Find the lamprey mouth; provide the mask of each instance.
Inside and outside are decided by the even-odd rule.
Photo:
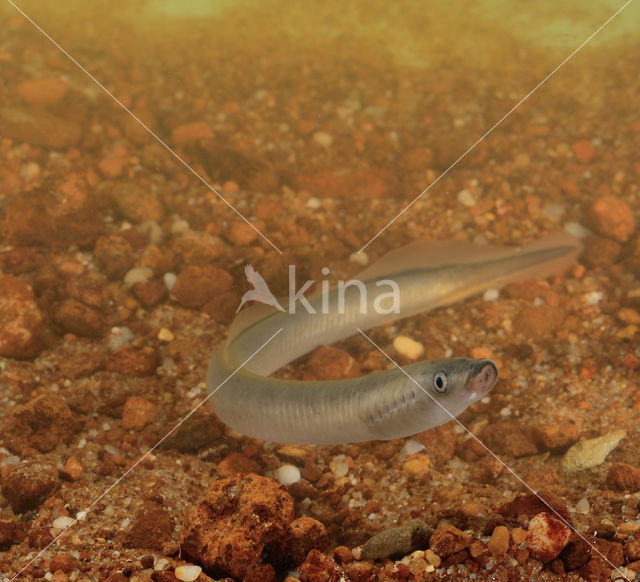
[[[470,382],[467,384],[466,389],[477,399],[481,398],[489,392],[493,388],[497,381],[498,377],[498,371],[496,365],[490,360],[481,360],[474,365],[474,372]]]

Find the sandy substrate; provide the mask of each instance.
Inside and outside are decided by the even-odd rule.
[[[246,285],[244,265],[251,262],[276,294],[287,292],[287,265],[295,263],[300,280],[345,279],[358,274],[360,258],[351,257],[558,63],[505,38],[504,51],[479,72],[462,59],[435,58],[427,70],[401,65],[372,42],[346,36],[316,43],[278,37],[235,14],[214,30],[197,24],[180,34],[168,28],[151,49],[122,25],[100,35],[76,21],[39,14],[69,51],[228,202],[207,187],[24,20],[15,15],[1,25],[0,76],[6,89],[0,100],[0,579],[148,581],[194,580],[199,573],[185,564],[205,566],[197,579],[273,580],[293,575],[303,580],[607,580],[640,572],[639,392],[640,240],[637,231],[640,177],[637,46],[587,52],[551,80],[365,250],[368,262],[421,237],[519,245],[563,228],[589,229],[582,258],[561,277],[509,285],[505,290],[370,331],[370,336],[402,365],[410,362],[394,349],[393,339],[405,335],[424,346],[424,357],[463,356],[494,359],[501,373],[497,388],[459,418],[493,454],[453,423],[398,441],[312,447],[260,442],[229,431],[206,404],[156,446],[206,395],[204,377],[210,356],[223,343]],[[276,375],[300,379],[344,378],[384,370],[389,362],[358,335],[292,363]],[[610,436],[595,466],[567,472],[565,453],[575,442]],[[404,528],[363,546],[373,535],[404,524]],[[249,219],[265,238],[246,224],[230,206]]]

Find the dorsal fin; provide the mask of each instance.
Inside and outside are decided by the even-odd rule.
[[[358,274],[356,278],[363,280],[380,278],[410,270],[435,268],[440,266],[474,262],[500,258],[512,255],[516,252],[524,252],[560,246],[575,246],[578,253],[581,249],[581,242],[576,238],[563,231],[548,236],[522,247],[512,247],[484,244],[478,244],[454,240],[443,241],[437,240],[421,240],[391,251],[384,255],[377,261]]]

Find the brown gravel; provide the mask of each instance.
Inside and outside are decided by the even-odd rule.
[[[16,465],[3,468],[0,478],[2,494],[10,504],[14,512],[18,514],[30,509],[35,509],[59,486],[58,473],[54,465],[49,461],[34,460],[20,463]]]
[[[0,288],[2,292],[0,296],[0,356],[18,358],[33,358],[42,348],[42,316],[38,307],[34,300],[33,290],[28,284],[10,275],[0,275]]]

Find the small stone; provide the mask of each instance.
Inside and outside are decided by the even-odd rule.
[[[628,559],[628,560],[633,561],[640,560],[640,539],[632,538],[626,542],[624,546],[624,553]]]
[[[28,284],[13,276],[0,274],[0,332],[0,356],[21,359],[29,359],[35,357],[44,346],[42,341],[43,325],[43,318],[36,302],[32,288]]]
[[[575,444],[566,452],[561,461],[560,466],[561,470],[568,474],[571,474],[581,470],[590,469],[601,465],[605,460],[609,453],[617,447],[619,443],[626,435],[626,430],[617,430],[599,437],[582,441]]]
[[[554,424],[546,424],[535,428],[535,438],[541,450],[546,451],[558,452],[568,447],[577,441],[579,437],[579,428],[576,422],[569,422]]]
[[[337,546],[334,551],[334,559],[339,563],[345,563],[350,561],[354,559],[353,553],[351,549],[345,546]]]
[[[532,555],[543,562],[547,562],[556,558],[568,543],[572,533],[570,528],[558,519],[546,512],[542,512],[533,517],[529,523],[528,532],[528,548]]]
[[[174,572],[176,578],[183,582],[194,582],[199,576],[202,571],[202,567],[195,565],[184,565],[176,568]]]
[[[171,538],[174,526],[173,519],[169,511],[151,502],[147,502],[136,514],[132,524],[126,535],[126,543],[131,546],[137,548],[145,548],[160,551]]]
[[[306,368],[309,374],[316,380],[336,380],[356,377],[360,375],[360,369],[356,360],[346,352],[337,348],[330,346],[321,346],[312,353],[307,362]]]
[[[487,425],[483,428],[480,434],[480,440],[491,450],[499,454],[507,454],[516,457],[534,455],[538,453],[538,449],[535,438],[535,431],[531,428],[518,421],[501,421]]]
[[[164,211],[161,203],[156,192],[148,187],[144,187],[135,182],[121,181],[114,186],[111,195],[114,202],[122,216],[128,220],[137,224],[148,222],[158,222],[163,215]]]
[[[459,529],[451,525],[442,525],[434,531],[429,540],[429,548],[440,557],[446,557],[464,550],[469,547],[472,541],[471,537],[467,534]]]
[[[0,550],[5,550],[9,548],[13,543],[14,539],[15,528],[15,522],[13,518],[9,516],[4,515],[0,515]]]
[[[67,574],[80,567],[78,559],[71,555],[65,554],[59,554],[52,557],[49,566],[50,570],[54,572],[54,576],[59,572]],[[54,582],[53,577],[51,582]]]
[[[591,225],[598,233],[604,237],[614,239],[621,243],[624,243],[631,237],[635,230],[635,222],[633,212],[628,204],[623,200],[611,195],[607,195],[596,200],[590,208],[589,213]]]
[[[109,234],[98,238],[94,247],[94,255],[102,267],[105,273],[110,279],[115,280],[120,278],[130,269],[134,262],[133,249],[131,245],[124,237],[114,234]]]
[[[76,481],[82,474],[84,469],[82,465],[78,459],[74,456],[70,456],[65,463],[62,473],[63,478],[65,478],[71,481]]]
[[[241,580],[249,573],[251,564],[260,564],[263,560],[268,561],[285,536],[294,517],[294,502],[285,487],[268,478],[252,474],[244,474],[214,481],[203,499],[202,498],[184,522],[181,538],[181,554],[183,558],[199,563],[208,571],[214,571]],[[316,550],[310,550],[308,559]]]
[[[142,283],[146,283],[153,277],[154,273],[152,269],[148,267],[135,267],[126,272],[124,276],[124,282],[127,287],[131,287],[137,284]]]
[[[178,145],[184,145],[191,142],[203,140],[210,140],[214,138],[214,134],[205,122],[201,121],[197,121],[177,126],[172,132],[172,141]]]
[[[426,546],[433,529],[421,520],[415,519],[411,519],[401,526],[384,530],[375,535],[362,545],[361,560],[374,560],[393,557],[392,556],[400,557],[407,555],[413,551],[422,548]]]
[[[431,474],[431,470],[432,470],[430,458],[424,454],[417,453],[413,455],[408,456],[404,463],[403,462],[402,470],[410,475],[422,480],[428,479]]]
[[[76,424],[70,409],[65,400],[55,392],[46,391],[23,405],[14,407],[6,414],[0,435],[0,439],[7,448],[16,454],[20,454],[25,447],[31,447],[43,452],[48,452],[52,450],[59,444],[68,442],[75,432]]]
[[[80,336],[93,338],[102,337],[105,331],[105,326],[103,318],[99,311],[90,307],[79,301],[71,300],[64,301],[58,305],[54,313],[53,317],[56,323],[66,331]]]
[[[328,536],[325,527],[321,522],[309,517],[301,517],[293,521],[289,526],[281,547],[281,556],[280,560],[289,566],[296,566],[302,562],[310,551],[314,549],[320,551],[324,551],[328,543]]]
[[[203,266],[188,266],[181,271],[172,289],[172,293],[183,307],[192,308],[200,308],[210,300],[223,294],[231,290],[233,283],[233,278],[227,271],[210,265]]]
[[[162,301],[166,295],[166,284],[160,279],[155,279],[148,281],[135,283],[132,287],[133,294],[145,308],[153,307]]]
[[[156,405],[144,398],[133,396],[127,399],[123,408],[121,425],[126,430],[139,430],[143,428],[154,421],[158,418],[158,411]]]
[[[420,343],[406,336],[401,336],[394,337],[393,344],[394,348],[399,355],[410,360],[415,360],[423,356],[424,352],[424,346]]]
[[[595,153],[594,149],[589,141],[585,139],[574,142],[572,145],[572,149],[576,158],[580,163],[584,164],[588,164],[592,159]]]
[[[24,81],[19,83],[16,89],[18,94],[22,100],[31,105],[41,107],[45,107],[55,105],[63,99],[69,88],[68,84],[62,80],[57,78],[43,78],[41,79]]]
[[[514,545],[518,546],[526,540],[528,535],[527,531],[519,527],[516,527],[511,530],[510,535]]]
[[[640,469],[631,465],[625,463],[617,462],[611,466],[607,474],[607,484],[609,488],[620,491],[626,491],[633,493],[640,491]]]
[[[584,250],[581,256],[581,261],[591,267],[606,266],[615,264],[618,260],[622,251],[622,245],[616,241],[609,238],[594,235],[584,238]]]
[[[254,242],[259,235],[255,228],[250,224],[244,221],[239,220],[232,223],[228,233],[227,237],[231,243],[237,246],[247,246]]]
[[[67,116],[62,118],[38,108],[25,106],[20,108],[6,107],[0,108],[0,135],[18,142],[23,142],[53,150],[63,150],[77,145],[81,138],[83,133],[82,127]]]
[[[301,479],[301,474],[299,468],[294,465],[286,464],[279,467],[275,472],[274,476],[277,481],[282,484],[286,486],[290,486],[297,482]]]
[[[175,337],[174,335],[169,329],[165,328],[161,328],[158,333],[157,335],[157,339],[164,342],[169,342],[173,341]]]
[[[151,348],[146,348],[138,349],[130,347],[122,347],[115,350],[109,357],[106,364],[107,371],[114,371],[124,375],[141,377],[154,374],[157,364],[156,352]]]
[[[173,252],[175,263],[184,266],[202,266],[210,264],[224,254],[226,245],[220,237],[212,235],[208,233],[201,233],[188,230],[172,241],[171,248]],[[179,221],[173,225],[172,230],[179,225],[183,221]]]
[[[66,516],[62,516],[57,518],[53,521],[52,526],[56,529],[64,530],[74,524],[75,520],[73,518]]]
[[[472,207],[476,205],[477,201],[476,197],[471,191],[467,189],[462,189],[464,190],[459,191],[457,197],[458,202],[464,206],[468,207]]]
[[[487,547],[490,553],[494,556],[502,556],[507,552],[509,545],[509,530],[504,526],[497,526],[494,530],[488,543],[487,542]]]
[[[35,461],[25,461],[12,466],[2,475],[1,492],[9,503],[16,514],[21,513],[29,509],[35,509],[59,486],[58,473],[54,463],[48,461],[39,460]]]
[[[336,563],[330,558],[326,556],[320,551],[314,549],[310,551],[305,560],[298,568],[300,582],[310,582],[337,581],[341,579],[341,573]],[[362,579],[370,579],[368,576]]]
[[[217,470],[219,477],[226,478],[241,473],[257,473],[260,467],[257,462],[251,459],[242,453],[232,452],[217,464]]]
[[[325,148],[330,148],[333,143],[333,137],[329,134],[325,132],[319,131],[313,134],[313,140],[318,144]]]

